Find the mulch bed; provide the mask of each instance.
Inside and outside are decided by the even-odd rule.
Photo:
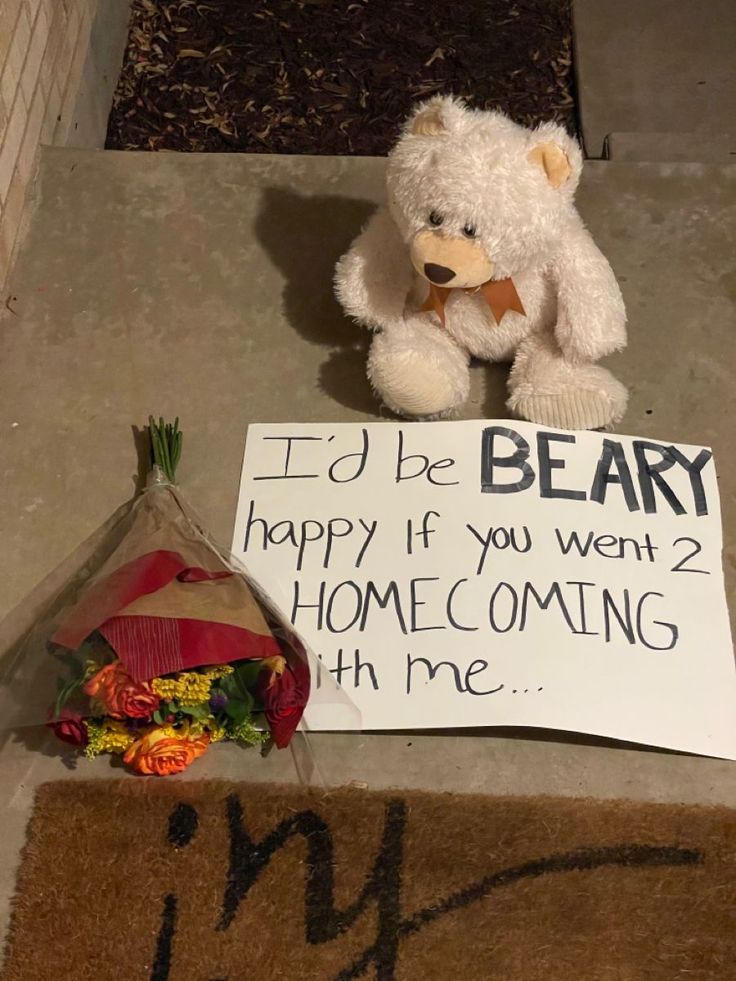
[[[570,0],[254,0],[134,0],[128,46],[108,125],[107,149],[371,155],[386,154],[412,104],[436,93],[462,95],[472,107],[500,109],[525,125],[555,118],[575,132]]]
[[[380,793],[351,790],[317,793],[295,788],[217,782],[100,781],[51,783],[39,790],[20,875],[3,981],[242,981],[246,978],[312,981],[445,981],[456,978],[465,981],[733,981],[736,956],[736,819],[726,808],[549,798],[495,798],[397,791]]]

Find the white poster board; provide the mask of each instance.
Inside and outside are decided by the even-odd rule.
[[[482,420],[468,422],[258,425],[249,428],[232,549],[291,620],[360,710],[363,730],[467,726],[533,726],[569,730],[732,759],[736,758],[736,677],[721,563],[722,535],[715,466],[710,449],[601,433],[556,431],[521,422]],[[352,724],[334,705],[314,704],[306,717],[312,729],[338,729]]]

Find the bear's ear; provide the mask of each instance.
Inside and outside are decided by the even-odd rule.
[[[582,154],[578,142],[568,134],[563,127],[555,123],[544,123],[531,133],[528,145],[527,160],[543,171],[551,187],[556,189],[564,188],[566,192],[574,192],[580,177],[582,166]]]
[[[446,127],[442,115],[442,111],[439,105],[426,107],[416,115],[411,122],[409,128],[410,135],[431,136],[436,136],[446,131]]]
[[[439,136],[453,129],[466,115],[466,110],[464,104],[451,96],[436,96],[419,105],[408,122],[406,131],[409,135],[418,136]]]
[[[570,176],[572,168],[567,156],[563,149],[555,143],[549,142],[536,144],[529,152],[527,158],[532,162],[542,167],[552,187],[558,188],[564,184]]]

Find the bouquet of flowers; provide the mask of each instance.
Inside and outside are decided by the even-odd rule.
[[[26,718],[45,693],[51,704],[46,721],[60,739],[93,757],[101,753],[120,754],[125,765],[137,773],[165,775],[181,772],[216,742],[229,739],[249,746],[271,741],[280,749],[288,745],[299,724],[310,694],[311,676],[318,677],[323,696],[342,698],[339,688],[275,606],[231,556],[218,549],[182,498],[174,480],[183,442],[177,421],[171,426],[149,420],[153,465],[144,491],[117,516],[90,560],[69,580],[16,654],[0,704],[5,715]],[[56,689],[49,693],[50,678]]]
[[[230,739],[247,746],[265,744],[271,734],[277,746],[286,746],[301,715],[301,706],[291,699],[284,700],[283,680],[291,677],[286,660],[282,655],[197,668],[140,681],[134,679],[101,634],[95,631],[71,656],[61,654],[68,668],[67,677],[61,680],[50,726],[62,741],[81,748],[89,759],[102,753],[121,754],[124,763],[138,774],[168,775],[184,770],[214,742]],[[267,722],[265,732],[256,726],[261,718]]]

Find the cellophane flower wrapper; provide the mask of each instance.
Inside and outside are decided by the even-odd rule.
[[[135,741],[135,747],[123,757],[138,760],[138,772],[176,772],[176,759],[171,770],[145,768],[162,755],[163,736],[194,758],[202,744],[216,741],[246,719],[227,716],[227,692],[253,700],[254,719],[280,749],[290,744],[295,731],[307,732],[310,706],[323,710],[328,703],[342,723],[334,728],[359,728],[359,714],[353,703],[268,596],[229,553],[216,545],[177,488],[154,466],[145,491],[110,520],[99,540],[87,547],[82,563],[70,569],[51,600],[20,641],[9,645],[0,663],[0,726],[6,730],[52,723],[61,739],[85,747],[93,730],[99,740],[101,718],[105,727],[100,746]],[[161,701],[154,718],[155,692],[180,693],[186,682],[200,683],[214,678],[209,719],[174,711],[179,706]],[[294,754],[302,780],[319,770],[308,742]],[[149,755],[134,752],[136,746],[152,749]],[[140,737],[151,731],[147,748]]]

